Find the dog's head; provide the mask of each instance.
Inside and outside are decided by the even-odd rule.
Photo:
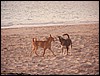
[[[57,36],[57,37],[61,43],[61,36]]]
[[[56,36],[59,38],[61,38],[61,36]]]
[[[66,40],[62,37],[60,36],[56,36],[58,37],[60,42],[62,42]]]
[[[54,39],[51,35],[50,33],[50,37],[47,39],[51,39],[49,40],[54,41]]]
[[[56,36],[60,39],[62,39],[62,37],[60,36]]]

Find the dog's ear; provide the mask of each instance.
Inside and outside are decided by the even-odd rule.
[[[59,36],[57,35],[57,37],[61,37]]]

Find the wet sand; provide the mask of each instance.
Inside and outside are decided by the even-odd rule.
[[[95,75],[99,74],[99,24],[83,24],[81,25],[72,25],[54,26],[32,27],[14,28],[9,28],[1,29],[1,74],[16,73],[18,74],[21,73],[29,74],[34,75],[55,75],[53,74],[62,75]],[[53,56],[50,50],[46,50],[45,56],[43,57],[41,57],[43,53],[43,49],[39,48],[38,51],[37,51],[40,56],[38,57],[34,54],[30,53],[32,52],[32,38],[36,37],[39,40],[45,40],[45,37],[47,37],[51,34],[55,39],[55,42],[52,42],[52,49],[56,55],[57,56]],[[69,55],[62,54],[61,51],[60,43],[58,39],[56,39],[57,35],[63,36],[61,35],[65,33],[67,33],[69,34],[71,39],[72,39],[72,50],[70,47],[69,54]]]

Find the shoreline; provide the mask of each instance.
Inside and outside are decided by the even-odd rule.
[[[75,25],[81,25],[86,24],[84,25],[89,24],[99,24],[99,21],[95,21],[91,22],[82,22],[70,23],[58,24],[42,24],[36,25],[32,24],[34,25],[30,24],[29,25],[27,24],[17,25],[7,26],[1,27],[1,29],[12,28],[19,28],[32,27],[40,27],[53,26],[62,26]]]

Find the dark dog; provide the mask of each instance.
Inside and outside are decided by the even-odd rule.
[[[65,46],[67,50],[67,56],[68,54],[68,53],[69,48],[70,44],[72,49],[72,42],[68,34],[63,34],[63,36],[67,35],[69,37],[66,39],[62,38],[64,37],[58,36],[58,37],[61,44],[62,52],[63,54],[63,50]]]

